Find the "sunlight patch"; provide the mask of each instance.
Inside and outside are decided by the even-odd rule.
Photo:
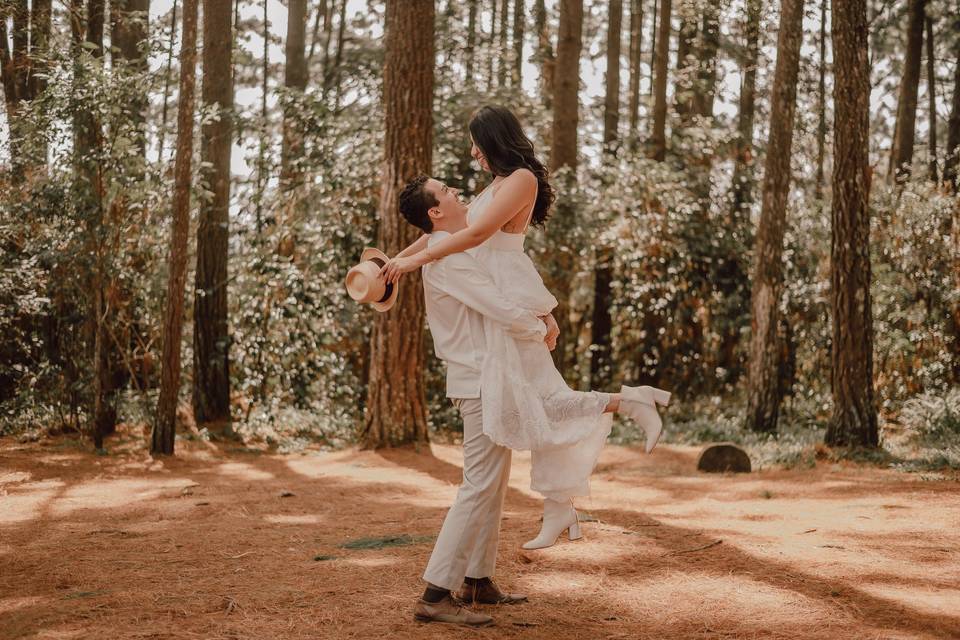
[[[271,480],[275,478],[273,474],[257,468],[249,463],[237,462],[220,464],[217,469],[221,474],[248,480]]]
[[[0,614],[8,614],[16,610],[36,605],[47,599],[40,596],[27,596],[25,597],[18,597],[0,598]]]
[[[960,601],[960,589],[951,589],[925,588],[915,585],[904,586],[895,584],[874,582],[858,584],[861,590],[878,597],[895,601],[923,613],[953,617],[957,620],[957,628],[960,628],[960,618],[957,614]]]
[[[163,496],[164,493],[179,490],[192,483],[188,479],[165,480],[141,480],[129,479],[97,479],[69,488],[62,497],[56,500],[52,509],[53,515],[64,515],[79,509],[108,509],[151,500]]]
[[[278,514],[276,515],[266,515],[263,519],[267,522],[275,524],[289,524],[300,525],[319,524],[322,520],[321,516],[312,514],[298,515],[286,515]]]

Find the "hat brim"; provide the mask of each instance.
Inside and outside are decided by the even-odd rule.
[[[373,309],[379,312],[386,312],[395,305],[399,291],[399,281],[393,283],[391,295],[385,300],[381,302],[370,302]],[[360,260],[362,262],[370,260],[377,259],[384,263],[389,262],[390,258],[385,253],[374,247],[368,247],[363,250]]]

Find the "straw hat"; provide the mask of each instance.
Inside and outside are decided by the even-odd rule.
[[[399,283],[386,284],[379,276],[380,270],[389,260],[388,256],[376,248],[367,247],[361,255],[360,263],[349,270],[345,280],[346,289],[351,298],[360,303],[370,303],[375,310],[382,312],[389,310],[395,303],[398,295]]]

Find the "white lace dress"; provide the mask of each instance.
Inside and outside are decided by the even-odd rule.
[[[598,392],[580,392],[571,390],[555,366],[548,348],[543,342],[515,340],[496,323],[488,320],[484,324],[487,348],[481,369],[481,394],[484,433],[495,442],[515,450],[530,450],[532,457],[531,488],[548,498],[560,500],[589,494],[589,479],[612,425],[612,416],[603,412],[610,399],[610,394]],[[523,249],[525,234],[499,231],[471,252],[488,270],[501,291],[507,298],[540,315],[550,313],[558,304],[556,299],[546,288],[534,265]],[[467,216],[468,225],[479,218],[492,200],[492,189],[488,188],[470,204]]]

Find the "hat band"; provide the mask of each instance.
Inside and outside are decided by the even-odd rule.
[[[392,283],[388,283],[385,288],[385,292],[383,297],[376,303],[384,303],[391,297],[394,285]],[[381,269],[386,263],[382,259],[375,257],[371,257],[370,261],[376,263]]]

